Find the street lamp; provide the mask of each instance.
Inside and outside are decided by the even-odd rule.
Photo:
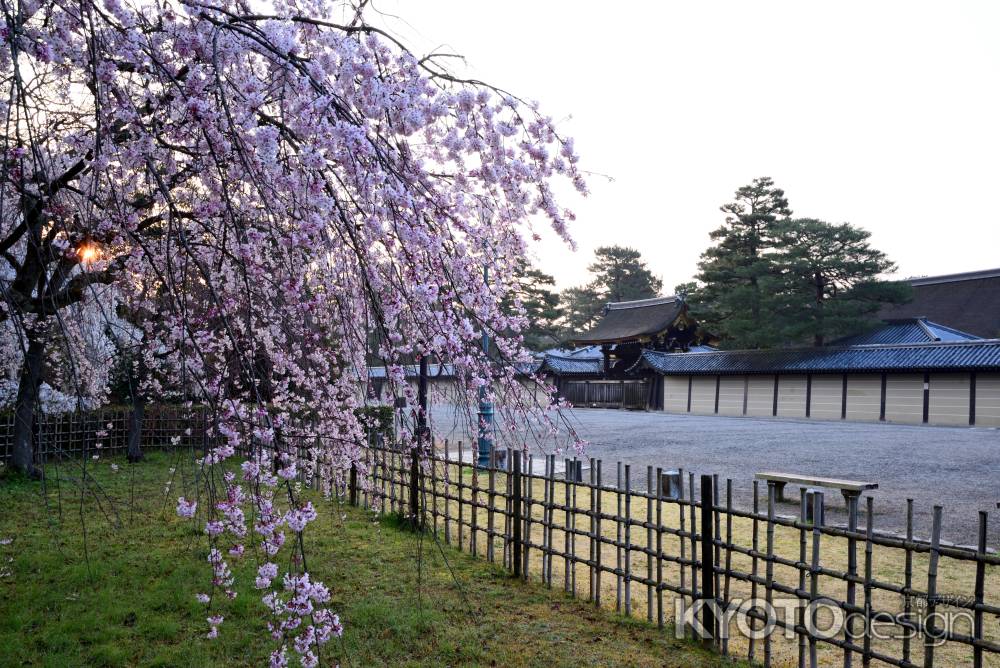
[[[478,453],[477,468],[486,468],[490,467],[490,456],[492,448],[492,435],[494,411],[492,403],[488,399],[488,387],[484,385],[479,388],[479,407],[478,416],[479,420],[478,447]],[[482,349],[488,366],[489,358],[490,340],[487,328],[484,323],[482,337]],[[488,263],[484,251],[484,264],[483,275],[484,283],[488,285],[489,281]],[[481,210],[481,214],[484,225],[488,214],[488,208],[484,205]],[[484,242],[484,250],[485,252],[486,245]]]

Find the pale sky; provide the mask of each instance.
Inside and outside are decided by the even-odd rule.
[[[453,62],[454,73],[480,78],[539,102],[564,133],[574,136],[584,169],[613,178],[590,177],[591,196],[566,198],[579,217],[570,230],[580,247],[575,253],[548,237],[538,252],[540,268],[555,275],[559,288],[585,282],[594,247],[617,243],[639,248],[668,293],[677,284],[691,279],[710,232],[724,220],[717,207],[730,200],[734,190],[758,176],[771,176],[785,191],[795,215],[858,225],[872,231],[874,244],[899,264],[899,278],[1000,267],[1000,2],[689,2],[592,2],[560,0],[374,0],[375,9],[400,18],[381,18],[416,51],[440,50],[464,54],[467,63]]]

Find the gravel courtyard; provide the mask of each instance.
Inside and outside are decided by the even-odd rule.
[[[749,509],[752,503],[752,482],[754,473],[768,470],[878,482],[880,489],[873,491],[876,531],[902,531],[905,527],[906,498],[914,499],[915,533],[919,538],[930,535],[932,509],[935,503],[944,507],[943,537],[948,541],[965,544],[975,544],[979,510],[990,510],[989,547],[1000,547],[1000,429],[960,428],[680,415],[662,413],[574,408],[570,417],[581,436],[589,442],[585,456],[601,458],[605,483],[614,485],[617,461],[632,465],[632,487],[646,489],[646,467],[679,468],[698,474],[718,474],[723,495],[726,478],[733,478],[735,505]],[[450,434],[451,438],[468,438],[468,428],[456,427],[453,412],[438,409],[432,417],[439,433]],[[844,500],[836,490],[827,491],[827,522],[846,523]],[[797,513],[798,489],[789,483],[785,493],[794,503],[779,504],[779,514]],[[766,486],[761,483],[761,505],[766,509]]]

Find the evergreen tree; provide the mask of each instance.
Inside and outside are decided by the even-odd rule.
[[[587,268],[595,277],[590,286],[608,302],[628,301],[656,297],[662,288],[662,281],[652,274],[643,260],[639,251],[632,248],[614,245],[597,248],[595,252],[595,261]]]
[[[599,320],[606,302],[598,292],[593,289],[590,285],[567,288],[561,293],[560,298],[562,314],[563,334],[563,339],[570,339],[575,335],[591,329]]]
[[[766,347],[774,343],[776,335],[769,313],[769,302],[775,288],[775,269],[767,251],[774,245],[776,224],[792,215],[784,192],[768,177],[761,177],[737,190],[733,201],[720,207],[726,215],[724,224],[709,235],[715,244],[702,254],[698,273],[699,288],[688,297],[695,313],[707,327],[721,336],[726,347],[755,348]]]
[[[522,332],[525,347],[530,350],[540,351],[557,344],[559,339],[557,320],[561,315],[559,294],[553,290],[555,282],[553,277],[524,262],[520,266],[516,274],[517,283],[511,296],[519,300],[528,320],[528,325]]]
[[[662,287],[662,280],[653,275],[637,250],[617,245],[598,248],[595,252],[595,261],[587,268],[595,277],[588,285],[566,289],[561,296],[564,313],[564,324],[567,337],[590,329],[600,318],[607,303],[636,300],[657,297]]]
[[[870,245],[870,232],[848,224],[831,224],[817,219],[793,219],[779,222],[774,228],[776,251],[772,257],[780,287],[774,291],[775,304],[774,323],[782,343],[801,343],[808,340],[818,346],[836,337],[858,332],[874,324],[875,316],[884,303],[905,303],[911,296],[911,288],[907,283],[879,281],[878,276],[895,270],[896,266],[885,254]]]

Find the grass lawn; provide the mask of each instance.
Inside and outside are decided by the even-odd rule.
[[[177,496],[194,493],[193,465],[186,453],[156,453],[134,467],[119,459],[88,462],[85,486],[78,463],[49,468],[47,483],[28,481],[7,472],[0,475],[0,538],[14,539],[0,548],[0,666],[165,666],[264,665],[273,645],[265,629],[264,609],[252,584],[255,565],[252,556],[231,564],[237,576],[238,599],[214,604],[210,614],[194,595],[208,589],[207,538],[173,513]],[[390,518],[378,523],[365,511],[314,498],[321,517],[305,533],[310,571],[332,589],[333,605],[345,624],[344,639],[327,644],[323,659],[353,666],[384,665],[545,665],[701,666],[732,665],[709,652],[641,622],[625,619],[534,583],[517,582],[499,568],[398,528]],[[206,640],[206,617],[213,613],[226,615],[217,640]]]

